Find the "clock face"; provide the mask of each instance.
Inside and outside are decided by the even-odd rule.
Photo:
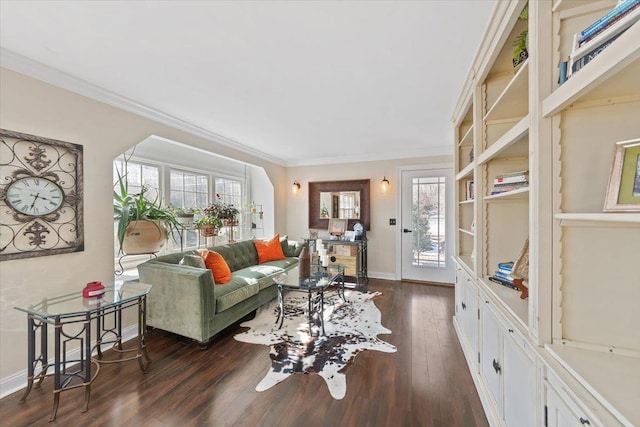
[[[17,211],[27,215],[38,216],[46,215],[55,211],[60,208],[64,200],[64,194],[60,187],[56,184],[46,179],[35,177],[27,177],[14,181],[8,188],[6,194],[7,204]]]

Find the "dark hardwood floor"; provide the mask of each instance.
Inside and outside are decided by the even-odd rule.
[[[382,324],[393,332],[379,337],[397,346],[398,352],[389,354],[373,351],[363,351],[346,370],[347,392],[343,400],[332,399],[323,379],[316,375],[295,375],[269,390],[260,393],[253,390],[270,366],[268,347],[237,342],[232,336],[242,328],[233,327],[216,339],[206,351],[200,351],[195,344],[161,331],[153,331],[148,337],[148,348],[153,361],[147,374],[142,373],[135,362],[103,366],[92,388],[89,412],[80,413],[84,393],[79,389],[62,393],[57,421],[48,423],[52,402],[52,378],[47,378],[40,389],[33,389],[25,404],[18,404],[22,391],[0,399],[0,425],[6,426],[50,425],[71,426],[461,426],[467,427],[488,425],[452,325],[454,289],[447,287],[371,279],[368,289],[384,293],[374,301],[382,313]]]

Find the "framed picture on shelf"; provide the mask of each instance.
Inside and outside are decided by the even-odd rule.
[[[604,211],[609,212],[615,211],[640,212],[640,138],[624,141],[616,143],[606,196]]]
[[[347,226],[347,220],[343,219],[331,218],[328,224],[328,230],[331,235],[341,236],[345,233]]]

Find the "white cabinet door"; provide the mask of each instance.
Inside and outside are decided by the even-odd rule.
[[[489,304],[482,300],[480,309],[481,317],[481,339],[482,345],[481,354],[480,371],[489,392],[493,398],[497,410],[497,414],[501,416],[503,414],[502,373],[503,366],[501,355],[501,327],[495,316],[489,308]]]
[[[478,348],[479,321],[478,317],[478,291],[476,286],[472,283],[470,278],[466,277],[466,281],[464,285],[464,299],[465,303],[464,316],[464,328],[472,353],[472,359],[477,362]]]
[[[531,427],[536,426],[536,389],[535,362],[527,356],[520,343],[512,338],[512,329],[505,334],[503,341],[503,359],[504,403],[504,420],[508,426]]]
[[[570,397],[562,397],[562,393],[557,392],[552,385],[545,381],[547,427],[589,427],[600,426],[599,422],[590,419],[574,402]]]

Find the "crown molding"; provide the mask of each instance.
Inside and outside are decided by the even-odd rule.
[[[6,49],[0,47],[0,66],[4,67],[28,76],[62,88],[78,94],[166,125],[204,139],[281,166],[287,166],[282,160],[271,155],[244,145],[232,139],[208,130],[163,112],[144,105],[66,73]]]
[[[297,160],[290,160],[285,163],[286,167],[311,166],[350,163],[355,163],[379,161],[394,160],[400,159],[441,156],[453,154],[453,147],[449,145],[439,145],[419,150],[395,150],[390,153],[365,153],[356,155]]]

